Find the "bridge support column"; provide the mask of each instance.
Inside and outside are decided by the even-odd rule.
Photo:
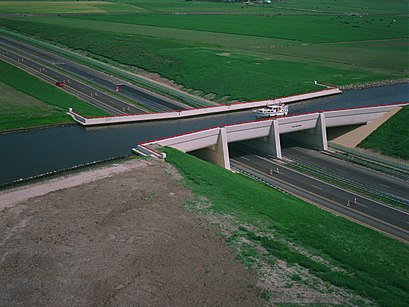
[[[250,147],[262,153],[265,153],[275,158],[282,159],[281,146],[279,130],[279,126],[277,120],[273,120],[270,127],[269,136],[258,139],[250,140],[245,142],[245,145]]]
[[[316,146],[322,150],[328,150],[328,144],[326,126],[325,114],[323,113],[319,113],[319,118],[318,116],[317,124],[314,130],[315,140]]]
[[[268,153],[272,155],[276,158],[282,159],[281,146],[279,128],[277,120],[273,120],[270,128],[270,132],[267,140],[268,148],[266,148],[270,151]]]
[[[319,113],[315,127],[311,129],[294,133],[286,134],[289,138],[300,143],[302,143],[309,147],[317,148],[321,150],[327,150],[328,146],[325,115],[324,113]]]
[[[231,169],[230,165],[229,154],[226,130],[223,126],[219,131],[218,139],[216,144],[209,147],[198,150],[195,154],[198,157],[204,160],[212,163],[229,170]]]

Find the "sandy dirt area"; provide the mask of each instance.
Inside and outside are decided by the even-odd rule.
[[[193,195],[181,185],[177,173],[166,164],[160,161],[132,159],[128,162],[74,175],[69,175],[41,183],[0,193],[0,306],[31,306],[35,305],[62,306],[100,306],[104,305],[135,306],[257,306],[263,305],[256,283],[258,279],[239,263],[232,252],[206,218],[185,210],[182,203]]]
[[[380,117],[369,122],[365,125],[359,126],[359,127],[332,140],[332,142],[349,147],[355,147],[373,132],[385,122],[399,111],[402,107],[395,107],[391,109],[391,110]]]

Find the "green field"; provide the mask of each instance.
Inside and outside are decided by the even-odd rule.
[[[225,33],[250,36],[277,38],[305,43],[314,43],[388,39],[408,37],[407,28],[408,22],[406,17],[384,17],[375,19],[370,17],[363,18],[347,16],[273,16],[247,16],[229,15],[222,18],[218,15],[164,15],[146,14],[144,15],[116,15],[76,17],[80,19],[86,19],[119,23],[146,25],[176,29],[186,29],[198,31]]]
[[[110,21],[57,17],[38,17],[19,19],[4,19],[0,22],[7,27],[45,40],[57,42],[74,50],[85,51],[111,61],[142,68],[150,72],[157,72],[162,76],[195,91],[200,91],[205,95],[214,92],[216,99],[227,96],[229,100],[247,100],[268,98],[321,89],[313,84],[313,80],[340,85],[401,78],[407,75],[407,69],[402,69],[407,64],[407,39],[400,40],[402,47],[396,48],[396,38],[402,35],[402,25],[397,26],[397,31],[374,31],[373,38],[382,39],[378,46],[368,47],[367,42],[360,42],[372,31],[366,29],[358,30],[353,38],[360,41],[347,43],[334,43],[335,33],[342,31],[341,27],[335,26],[323,34],[307,36],[305,42],[297,40],[296,29],[275,38],[275,31],[266,30],[262,36],[256,36],[257,30],[263,28],[264,17],[255,17],[250,20],[253,27],[238,27],[235,34],[229,27],[223,32],[213,32],[198,30],[200,24],[213,25],[215,31],[232,22],[239,23],[235,16],[225,19],[217,19],[213,16],[191,16],[200,18],[195,26],[172,28],[161,23],[174,16],[149,15],[150,19],[145,15],[127,15],[123,19],[117,16],[105,16],[100,18]],[[326,23],[318,19],[305,17],[304,22],[310,25],[312,33]],[[353,28],[348,28],[342,38],[343,41],[349,36]],[[383,61],[383,56],[388,53],[392,54],[391,60]],[[140,23],[122,23],[130,18]],[[281,28],[292,22],[286,20],[281,22]],[[328,43],[308,43],[315,40],[332,42]],[[157,23],[156,27],[145,23]],[[352,48],[356,52],[349,52]]]
[[[409,108],[407,105],[377,129],[358,145],[359,147],[373,150],[382,154],[407,160],[409,160]]]
[[[358,1],[300,0],[276,1],[270,4],[221,3],[200,1],[165,0],[161,1],[126,0],[115,2],[103,1],[110,9],[100,13],[96,12],[64,16],[68,11],[64,6],[71,5],[73,1],[27,2],[27,7],[39,5],[37,13],[43,9],[44,3],[50,3],[50,8],[58,10],[59,5],[61,14],[49,16],[3,17],[0,21],[0,26],[77,51],[116,66],[121,66],[127,69],[140,68],[149,73],[156,73],[187,90],[220,102],[264,99],[322,89],[314,84],[314,80],[339,86],[405,78],[409,76],[409,61],[408,8],[405,1],[377,1],[363,0]],[[101,5],[96,2],[78,1],[78,7],[86,8]],[[131,6],[126,14],[122,14],[121,4]],[[21,6],[22,1],[12,1],[8,7]]]
[[[275,270],[280,270],[279,259],[292,269],[297,277],[289,276],[289,288],[302,284],[313,288],[322,282],[328,290],[332,286],[346,290],[368,299],[375,305],[386,306],[407,306],[409,302],[409,261],[409,250],[408,246],[374,231],[347,220],[324,211],[302,201],[262,185],[238,174],[232,173],[191,156],[179,152],[173,149],[167,148],[167,160],[184,175],[186,186],[193,191],[196,196],[187,205],[191,208],[209,216],[211,220],[215,220],[226,240],[237,252],[240,260],[251,268],[262,271],[263,263]],[[268,295],[274,303],[274,296],[278,293],[271,293]],[[369,305],[361,301],[358,305]]]
[[[117,3],[102,1],[0,1],[0,12],[3,13],[36,14],[64,14],[71,13],[69,14],[88,13],[117,13],[124,12],[128,13],[133,12],[143,12],[143,9],[136,6],[123,3]]]
[[[233,3],[194,1],[162,0],[118,0],[118,2],[132,3],[145,9],[152,12],[161,12],[168,13],[179,12],[194,13],[211,12],[228,13],[244,15],[255,14],[266,14],[271,15],[286,14],[290,15],[299,14],[307,14],[311,15],[358,12],[363,12],[373,14],[389,14],[402,15],[407,9],[407,2],[403,0],[386,1],[382,0],[357,0],[359,1],[351,0],[336,1],[330,0],[302,0],[272,1],[272,4],[260,4],[246,5],[242,3]]]
[[[70,95],[52,85],[46,83],[0,60],[0,89],[2,94],[0,96],[0,131],[5,131],[9,130],[73,122],[73,121],[65,114],[70,106],[82,114],[95,115],[107,115],[105,112],[81,102]]]

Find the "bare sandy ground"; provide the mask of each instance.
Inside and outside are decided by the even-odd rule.
[[[52,180],[42,183],[0,193],[0,306],[31,306],[35,305],[66,306],[118,305],[123,306],[258,306],[263,304],[256,283],[257,279],[240,264],[221,238],[205,218],[184,209],[183,202],[192,196],[188,190],[181,186],[177,173],[166,164],[159,161],[143,160],[132,160],[125,163]]]
[[[402,107],[395,107],[388,112],[382,116],[376,119],[369,122],[365,125],[363,125],[332,140],[332,142],[340,144],[345,146],[354,148],[362,141],[385,122],[399,111]]]

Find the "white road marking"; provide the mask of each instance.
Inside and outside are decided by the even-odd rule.
[[[322,188],[315,185],[311,185],[313,184],[310,185],[316,188],[316,189],[323,190]]]

